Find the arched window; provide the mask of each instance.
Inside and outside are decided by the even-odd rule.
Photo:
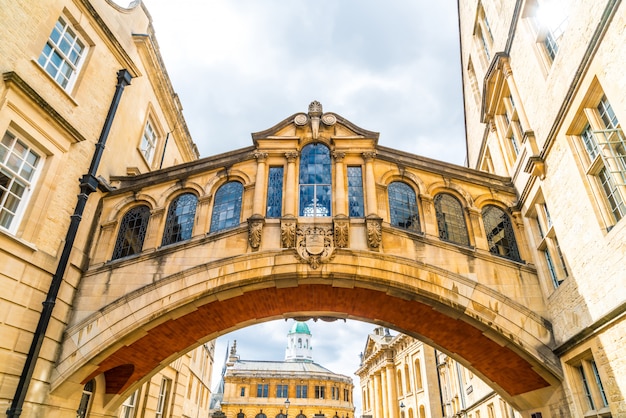
[[[235,181],[223,184],[218,190],[215,195],[215,199],[213,209],[210,232],[218,231],[239,225],[243,191],[243,185]]]
[[[306,146],[302,149],[300,160],[299,181],[300,188],[299,207],[299,216],[316,217],[322,217],[331,216],[331,161],[329,148],[320,143],[314,143]]]
[[[416,389],[418,390],[422,390],[423,388],[422,378],[421,371],[421,367],[420,360],[416,358],[415,365],[415,369]]]
[[[462,245],[469,245],[468,234],[462,207],[459,201],[450,194],[442,193],[435,196],[434,203],[439,233],[439,237],[443,240]]]
[[[162,245],[166,245],[187,240],[191,238],[198,198],[193,194],[187,193],[179,196],[170,204],[167,214],[165,228],[162,241]]]
[[[150,210],[146,205],[134,207],[127,212],[122,219],[112,258],[113,260],[140,253],[142,249],[144,239],[146,234],[147,226],[150,215]]]
[[[404,369],[404,375],[405,379],[406,391],[407,393],[411,393],[410,375],[409,368],[408,364],[405,364]]]
[[[240,408],[240,412],[237,414],[237,418],[245,418],[245,414],[243,413],[241,409]]]
[[[287,415],[283,413],[282,414],[282,410],[281,412],[277,414],[275,418],[287,418]]]
[[[398,392],[401,396],[404,395],[403,384],[402,374],[401,370],[397,370],[396,372],[397,376],[396,378],[397,388]]]
[[[77,412],[77,418],[85,418],[87,417],[94,391],[95,383],[93,379],[85,384]]]
[[[488,205],[482,210],[482,215],[485,231],[489,247],[489,251],[493,254],[513,260],[517,261],[521,261],[514,234],[512,225],[509,216],[501,209],[492,205]]]
[[[420,230],[420,224],[416,196],[414,190],[406,184],[401,182],[392,182],[388,187],[388,194],[391,225],[419,232]]]
[[[306,415],[303,414],[302,411],[295,417],[298,418],[306,418]]]
[[[262,412],[262,411],[261,409],[260,413],[256,414],[255,418],[267,418],[267,415]]]

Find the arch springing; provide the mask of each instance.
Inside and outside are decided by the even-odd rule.
[[[405,183],[401,182],[391,182],[388,187],[388,195],[391,225],[413,231],[420,232],[420,223],[416,195],[413,189]]]
[[[193,193],[186,193],[177,197],[170,205],[167,214],[165,228],[162,240],[162,245],[166,245],[187,240],[191,238],[198,199]]]
[[[213,209],[210,232],[214,232],[237,226],[240,222],[240,216],[243,191],[243,185],[236,181],[231,181],[221,186],[216,193]]]
[[[128,211],[122,219],[117,238],[112,258],[113,260],[140,253],[142,249],[147,229],[147,226],[150,215],[150,210],[147,206],[143,205],[132,208]]]
[[[446,193],[440,193],[434,197],[434,203],[440,239],[462,245],[469,245],[468,233],[462,207],[458,199],[451,195]]]
[[[488,205],[483,209],[482,214],[483,222],[490,252],[496,255],[516,261],[521,261],[511,221],[508,215],[501,209],[492,205]]]
[[[314,217],[324,217],[331,216],[331,161],[329,148],[320,143],[314,143],[306,146],[302,149],[300,160],[299,183],[299,216]]]

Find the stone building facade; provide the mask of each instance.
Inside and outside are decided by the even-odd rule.
[[[313,361],[312,335],[306,323],[295,321],[287,335],[287,346],[284,361],[265,361],[239,359],[235,343],[231,349],[223,377],[223,392],[219,405],[215,406],[212,417],[243,418],[286,418],[290,417],[303,418],[354,418],[353,383],[350,377],[334,373]]]
[[[623,2],[586,0],[574,1],[539,0],[511,1],[459,1],[460,31],[469,166],[486,172],[509,176],[519,194],[517,222],[522,225],[531,251],[529,262],[535,264],[547,310],[546,315],[554,330],[554,352],[560,357],[567,393],[561,404],[536,411],[544,416],[560,416],[568,409],[575,416],[625,416],[626,360],[625,349],[626,273],[623,267],[626,257],[626,140],[621,123],[626,119],[625,70],[621,64],[626,56],[626,46],[623,41],[626,12]]]
[[[359,378],[363,408],[363,418],[480,418],[517,418],[521,416],[484,381],[446,354],[412,337],[402,334],[392,335],[387,328],[377,327],[368,337],[362,356],[361,366],[356,372]]]
[[[165,71],[148,12],[143,5],[137,4],[126,10],[109,0],[55,1],[3,2],[0,9],[0,74],[0,240],[0,410],[24,417],[84,416],[101,408],[92,402],[103,389],[97,381],[83,382],[83,396],[64,407],[48,410],[44,408],[51,384],[51,370],[57,358],[61,341],[71,317],[79,279],[89,259],[88,253],[100,199],[110,188],[108,181],[111,175],[144,173],[197,159],[198,152],[186,128],[180,105]],[[193,358],[205,349],[199,348],[197,353],[177,360],[154,377],[158,384],[146,382],[134,398],[127,400],[119,413],[123,416],[150,408],[157,396],[160,379],[171,379],[172,409],[195,411],[191,406],[183,407],[188,375],[194,370]],[[59,268],[79,193],[89,194],[83,213],[73,217],[81,219],[56,297],[49,299],[55,269]],[[41,342],[27,382],[29,392],[17,390],[29,351],[39,337]],[[54,307],[48,326],[41,332],[35,331],[42,317],[42,301]],[[89,171],[101,137],[107,140],[95,173]],[[209,375],[213,355],[204,366]],[[12,404],[22,394],[25,398],[24,403]],[[205,376],[201,384],[208,390],[208,380]]]

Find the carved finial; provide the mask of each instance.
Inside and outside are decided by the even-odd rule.
[[[312,101],[309,106],[309,110],[308,112],[311,117],[315,116],[320,117],[323,112],[322,106],[320,102],[316,101]]]

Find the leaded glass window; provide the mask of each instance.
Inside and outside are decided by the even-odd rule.
[[[133,208],[126,213],[122,219],[112,259],[113,260],[140,253],[142,249],[146,233],[148,222],[150,215],[150,209],[146,206],[139,206]]]
[[[420,223],[416,197],[414,190],[406,184],[401,182],[392,182],[388,188],[388,194],[391,225],[402,228],[418,232],[420,231]]]
[[[210,232],[218,231],[239,225],[243,191],[243,184],[234,181],[226,183],[219,188],[215,195],[215,200],[211,223]]]
[[[484,208],[482,214],[484,226],[489,247],[489,251],[493,254],[516,261],[521,261],[514,234],[512,225],[509,217],[503,210],[495,206],[488,205]]]
[[[462,245],[469,245],[468,235],[462,207],[459,201],[454,197],[448,194],[442,193],[435,196],[434,203],[439,233],[439,237],[443,240]]]
[[[302,149],[300,163],[299,183],[300,187],[300,197],[299,216],[314,217],[322,217],[331,216],[331,161],[329,148],[320,143],[314,143],[306,146]]]
[[[364,206],[362,174],[362,168],[358,165],[353,167],[348,167],[348,188],[349,210],[349,217],[364,217]]]
[[[167,214],[166,223],[162,241],[162,245],[166,245],[187,240],[191,238],[198,199],[194,194],[187,193],[177,197],[170,205]]]
[[[271,218],[279,218],[282,214],[282,209],[283,175],[283,167],[270,167],[269,172],[269,178],[267,192],[267,202],[266,217]]]

